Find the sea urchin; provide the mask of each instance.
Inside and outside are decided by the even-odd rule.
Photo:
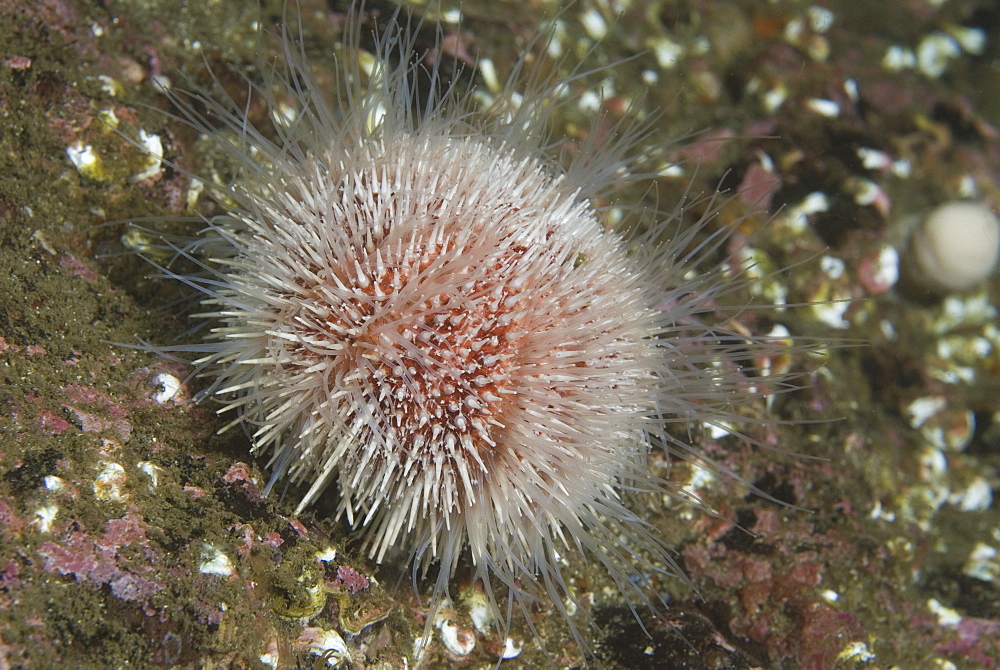
[[[497,611],[493,588],[499,581],[523,609],[533,594],[546,594],[564,615],[572,600],[560,562],[569,547],[600,560],[630,602],[656,607],[642,572],[678,572],[664,545],[621,500],[621,490],[673,491],[648,471],[647,456],[654,446],[688,457],[698,452],[666,431],[668,422],[721,423],[735,418],[730,405],[748,380],[738,363],[775,350],[771,343],[702,324],[718,297],[740,283],[715,262],[703,274],[687,275],[725,243],[726,230],[705,237],[706,222],[679,231],[674,214],[629,237],[604,227],[594,202],[626,165],[635,133],[605,146],[586,146],[568,166],[558,167],[545,148],[544,127],[566,83],[536,84],[519,105],[473,117],[470,98],[440,84],[436,68],[411,57],[413,42],[407,29],[394,27],[378,39],[377,64],[369,76],[342,62],[339,105],[331,107],[317,91],[302,56],[285,37],[285,65],[254,90],[276,111],[279,93],[293,99],[294,115],[267,133],[251,126],[235,101],[198,94],[171,94],[189,124],[208,135],[219,132],[197,109],[207,108],[232,137],[219,143],[243,172],[216,197],[228,209],[177,251],[201,267],[201,273],[165,272],[198,290],[212,331],[203,344],[156,349],[201,351],[196,370],[213,379],[198,399],[218,399],[252,435],[254,452],[270,453],[271,482],[305,483],[299,511],[323,495],[339,495],[339,513],[364,534],[371,557],[380,562],[394,546],[409,552],[415,570],[438,564],[432,607],[446,598],[450,578],[465,550]]]

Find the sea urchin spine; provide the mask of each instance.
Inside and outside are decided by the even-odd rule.
[[[687,458],[698,451],[665,431],[667,422],[716,423],[737,419],[730,405],[748,380],[737,363],[774,351],[777,345],[702,324],[719,295],[741,285],[716,264],[694,278],[684,276],[724,244],[725,230],[695,244],[706,223],[678,232],[672,215],[630,238],[605,228],[593,203],[625,165],[634,135],[604,147],[589,146],[565,169],[555,166],[544,150],[544,129],[564,82],[550,82],[527,92],[521,105],[472,123],[469,98],[439,86],[432,66],[429,101],[420,106],[416,83],[424,68],[411,57],[412,42],[406,29],[393,27],[378,40],[378,64],[366,83],[358,67],[342,66],[340,105],[332,109],[320,96],[291,40],[285,39],[286,70],[274,72],[255,92],[276,110],[276,87],[295,100],[295,119],[274,129],[276,140],[249,125],[241,107],[228,98],[172,94],[188,123],[204,133],[217,132],[195,108],[204,104],[238,140],[219,142],[244,173],[216,195],[229,210],[178,251],[204,268],[202,274],[169,274],[199,290],[212,331],[203,345],[157,349],[202,351],[196,370],[214,379],[198,399],[218,398],[252,434],[254,452],[271,454],[272,480],[306,484],[299,511],[322,495],[339,495],[339,513],[364,533],[371,557],[380,562],[394,546],[408,551],[416,569],[440,562],[432,603],[437,608],[465,548],[497,612],[492,586],[499,580],[523,609],[532,595],[544,592],[565,615],[572,599],[559,560],[569,547],[599,559],[630,601],[654,607],[657,599],[639,575],[650,570],[678,572],[666,549],[620,498],[620,490],[674,491],[648,471],[647,454],[656,445]],[[358,23],[349,24],[348,39],[357,40]]]

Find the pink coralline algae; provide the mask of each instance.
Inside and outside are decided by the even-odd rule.
[[[0,589],[7,588],[17,583],[20,570],[19,564],[12,559],[8,559],[0,570]]]
[[[82,279],[87,282],[92,282],[97,281],[98,277],[96,273],[91,268],[74,256],[68,253],[64,253],[60,255],[58,263],[62,267],[66,269],[72,274]]]
[[[964,617],[957,626],[957,639],[940,643],[936,648],[937,653],[944,655],[964,657],[973,662],[979,667],[993,669],[998,667],[998,660],[995,655],[999,650],[997,640],[1000,640],[1000,623],[994,620],[969,617]]]
[[[40,356],[45,355],[46,351],[44,347],[40,345],[27,345],[22,348],[14,344],[9,343],[6,339],[0,336],[0,353],[6,352],[19,353],[23,350],[26,356]]]
[[[73,425],[50,410],[44,409],[37,414],[39,431],[49,435],[60,435]]]
[[[222,478],[225,483],[234,485],[234,488],[241,490],[249,501],[255,503],[263,503],[265,498],[259,489],[252,476],[250,466],[243,462],[237,462],[230,466]]]
[[[352,595],[368,588],[370,583],[368,578],[350,566],[342,565],[337,568],[337,578],[333,581],[334,586],[343,586]]]
[[[47,542],[38,547],[38,553],[46,558],[44,568],[47,572],[74,576],[78,581],[109,586],[113,595],[123,600],[144,603],[156,593],[164,588],[164,584],[148,578],[132,570],[119,565],[118,548],[137,542],[145,542],[145,533],[134,518],[127,518],[108,521],[104,535],[95,540],[84,532],[73,532],[61,543]]]
[[[79,385],[67,385],[64,390],[69,403],[63,405],[74,413],[83,431],[101,433],[114,432],[122,442],[128,441],[132,431],[132,424],[126,420],[127,410],[116,401],[92,387]],[[86,409],[80,408],[82,404]]]

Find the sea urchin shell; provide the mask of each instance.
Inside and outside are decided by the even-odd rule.
[[[632,140],[585,148],[567,168],[556,167],[543,150],[543,128],[562,84],[554,81],[526,94],[520,107],[471,123],[468,99],[447,88],[420,107],[414,83],[423,68],[409,57],[412,43],[405,29],[393,28],[379,40],[379,63],[365,87],[359,69],[343,66],[341,106],[333,110],[316,91],[302,58],[285,39],[287,64],[256,91],[277,108],[273,84],[282,84],[297,106],[293,122],[276,125],[277,141],[250,126],[238,104],[197,94],[172,96],[190,124],[205,133],[216,132],[195,107],[204,104],[239,139],[220,143],[244,172],[217,196],[230,210],[177,250],[204,268],[201,274],[166,273],[200,290],[212,332],[203,345],[158,349],[202,351],[196,369],[214,379],[199,399],[216,398],[250,430],[255,451],[271,454],[272,480],[306,484],[300,510],[323,495],[339,495],[339,512],[364,533],[371,556],[381,561],[394,546],[408,550],[417,568],[440,562],[433,600],[439,604],[464,549],[487,588],[499,580],[522,607],[533,593],[546,593],[563,613],[572,600],[559,560],[569,546],[599,559],[629,599],[651,606],[657,601],[638,576],[645,571],[677,572],[664,546],[620,500],[621,488],[661,491],[671,488],[647,470],[647,454],[656,445],[690,456],[694,448],[669,436],[664,425],[677,421],[720,422],[734,418],[730,402],[747,380],[737,363],[776,346],[701,323],[719,295],[731,289],[717,263],[693,278],[684,275],[724,243],[724,230],[695,245],[703,224],[665,238],[674,216],[631,238],[605,228],[593,203],[624,164]],[[395,49],[402,65],[388,65]]]

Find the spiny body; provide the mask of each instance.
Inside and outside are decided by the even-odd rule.
[[[682,458],[701,457],[697,449],[669,435],[668,422],[722,423],[739,420],[731,405],[748,383],[744,362],[775,352],[779,345],[702,323],[718,309],[717,298],[748,281],[714,261],[703,274],[689,274],[725,244],[726,230],[704,235],[715,210],[686,230],[669,214],[629,237],[604,227],[595,203],[627,169],[638,132],[584,146],[568,166],[560,166],[547,154],[544,130],[567,85],[530,78],[522,103],[472,119],[471,97],[440,86],[431,67],[430,99],[420,106],[414,82],[422,71],[408,30],[394,25],[378,41],[378,64],[369,78],[347,62],[340,72],[340,106],[331,109],[312,82],[304,58],[285,34],[285,70],[273,71],[255,91],[275,110],[280,89],[294,102],[294,119],[275,126],[276,140],[247,124],[241,106],[226,98],[172,94],[188,123],[207,134],[218,132],[195,108],[204,104],[237,139],[219,142],[243,173],[215,195],[229,210],[178,251],[202,267],[202,274],[167,274],[198,289],[212,328],[194,365],[213,380],[198,399],[218,399],[252,434],[254,452],[271,454],[272,481],[305,484],[300,511],[322,495],[339,495],[339,513],[364,534],[371,557],[381,562],[394,547],[408,552],[416,570],[439,562],[431,609],[447,599],[449,581],[465,550],[501,622],[507,610],[493,598],[498,581],[523,611],[541,593],[568,617],[574,600],[560,561],[569,549],[590,555],[603,564],[628,601],[657,609],[660,600],[643,575],[653,572],[680,574],[664,543],[619,498],[623,488],[684,495],[648,471],[648,451],[657,445]],[[346,29],[349,46],[358,47],[358,13]],[[511,98],[521,82],[515,75],[500,100]]]

